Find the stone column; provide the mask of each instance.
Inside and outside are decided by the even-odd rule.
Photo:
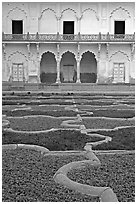
[[[109,78],[108,72],[109,74],[109,43],[107,43],[106,46],[107,46],[106,49],[106,67],[107,75]]]
[[[98,51],[97,64],[97,78],[96,83],[99,83],[99,76],[100,62],[100,54],[101,48],[101,44],[99,42],[98,47]]]
[[[80,78],[80,61],[81,60],[77,59],[77,79],[76,83],[81,83]]]
[[[27,74],[27,83],[29,80],[29,76],[30,62],[30,43],[27,44],[28,54],[28,61]]]
[[[37,78],[37,82],[40,83],[40,63],[39,50],[39,43],[36,44],[37,54],[37,70],[38,68],[37,73],[38,73]]]
[[[77,79],[76,83],[81,83],[80,78],[80,44],[78,44],[78,48],[77,57]]]
[[[60,16],[56,16],[57,22],[57,33],[60,33],[60,21],[61,17]]]
[[[57,44],[57,74],[56,83],[61,83],[60,78],[60,46],[61,45]]]

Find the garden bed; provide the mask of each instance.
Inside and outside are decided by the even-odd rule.
[[[102,119],[96,118],[91,118],[93,117],[85,118],[87,117],[82,117],[83,124],[85,125],[87,129],[112,129],[116,127],[127,126],[135,126],[135,121],[133,120],[128,120],[124,119],[124,120],[111,119],[107,119],[101,118]]]
[[[73,105],[73,102],[70,101],[72,100],[68,101],[64,100],[66,99],[46,99],[48,100],[44,99],[46,100],[42,99],[44,100],[40,99],[42,100],[36,99],[31,100],[29,99],[24,99],[16,100],[18,99],[14,100],[6,100],[6,99],[2,101],[2,105],[20,105],[24,104],[29,105],[40,105],[45,104],[46,106],[46,104],[50,105],[52,104],[57,105],[55,104],[62,105]]]
[[[3,144],[18,144],[20,143],[37,145],[42,146],[47,148],[51,151],[55,151],[76,150],[83,150],[84,147],[87,142],[94,142],[99,141],[104,139],[102,138],[89,136],[85,134],[80,133],[79,131],[73,130],[59,130],[55,131],[46,133],[32,133],[34,134],[28,133],[19,133],[7,131],[3,131],[2,140]],[[132,127],[131,128],[121,129],[113,131],[99,131],[95,133],[97,133],[108,136],[112,137],[112,141],[110,142],[101,144],[97,146],[93,147],[93,149],[98,150],[134,150],[135,148],[135,129],[136,128]],[[93,133],[95,132],[91,132],[89,133]]]
[[[123,110],[115,110],[117,109],[113,110],[112,109],[108,110],[100,110],[102,109],[98,110],[92,110],[91,108],[91,112],[93,112],[93,115],[91,116],[96,117],[102,117],[117,118],[131,118],[135,117],[135,111],[133,110],[125,110],[127,111]],[[87,115],[88,117],[88,114]]]
[[[83,195],[74,191],[68,189],[54,182],[53,177],[57,170],[62,166],[72,161],[82,160],[85,158],[81,156],[53,156],[49,155],[49,156],[42,157],[40,153],[30,150],[20,149],[15,150],[9,150],[3,151],[3,166],[2,164],[3,169],[2,174],[3,172],[2,189],[3,189],[2,194],[2,201],[5,202],[74,202],[94,202],[99,200],[90,196]]]
[[[61,117],[76,117],[77,115],[77,113],[73,111],[61,110],[63,111],[53,110],[45,110],[47,111],[43,110],[17,110],[13,111],[3,111],[3,114],[6,114],[7,116],[18,117],[30,115],[44,115],[48,116]]]
[[[56,118],[52,117],[44,116],[45,117],[39,116],[33,117],[32,115],[32,117],[28,117],[14,118],[8,118],[8,119],[10,122],[10,126],[13,130],[28,131],[35,131],[48,130],[54,128],[59,128],[63,120],[63,119]]]
[[[21,144],[19,143],[26,144],[30,144],[42,146],[47,148],[51,151],[56,151],[75,150],[85,150],[83,149],[87,141],[88,142],[94,142],[102,140],[103,138],[88,136],[85,134],[80,133],[79,131],[71,130],[57,130],[59,131],[55,131],[46,133],[32,133],[34,134],[26,133],[18,133],[7,131],[3,131],[3,135],[2,140],[3,144]]]
[[[112,139],[112,141],[110,142],[101,144],[94,147],[92,148],[95,150],[135,150],[135,129],[134,127],[130,127],[130,128],[121,129],[113,131],[98,131],[95,133],[101,134],[106,136],[110,136]],[[91,133],[93,133],[92,131]]]
[[[111,187],[116,194],[119,202],[135,202],[135,156],[134,154],[128,155],[129,154],[119,155],[115,154],[113,155],[97,155],[101,162],[101,167],[97,169],[93,169],[89,166],[86,167],[88,168],[74,170],[69,173],[68,175],[71,179],[80,183],[96,186],[107,186]]]

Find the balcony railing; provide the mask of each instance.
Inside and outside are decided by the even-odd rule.
[[[106,34],[100,34],[102,33],[97,34],[85,35],[79,33],[78,35],[68,34],[64,34],[62,35],[58,33],[56,34],[38,34],[40,33],[32,34],[28,34],[30,33],[24,34],[4,34],[3,32],[2,37],[2,41],[24,41],[44,42],[56,42],[60,41],[67,42],[134,42],[135,40],[135,33],[133,34],[124,34],[126,35],[120,34],[115,34],[113,35],[108,33]]]

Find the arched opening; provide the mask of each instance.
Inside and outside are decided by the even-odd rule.
[[[41,83],[55,83],[56,81],[56,75],[57,77],[56,69],[57,65],[56,61],[55,56],[53,53],[49,52],[45,53],[42,56],[40,64],[40,77]]]
[[[80,64],[80,77],[81,83],[96,83],[97,77],[97,62],[95,58],[95,55],[92,53],[88,51],[89,52],[84,53],[82,56],[82,58]]]
[[[61,64],[61,82],[64,83],[75,83],[77,78],[77,67],[76,60],[74,54],[68,51],[69,52],[67,52],[62,55]]]

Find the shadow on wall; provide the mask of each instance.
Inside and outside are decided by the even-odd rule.
[[[42,72],[40,75],[41,84],[42,83],[55,83],[56,81],[57,74],[55,73],[48,73]]]
[[[81,83],[96,83],[97,78],[97,74],[93,73],[80,73],[80,77]]]

